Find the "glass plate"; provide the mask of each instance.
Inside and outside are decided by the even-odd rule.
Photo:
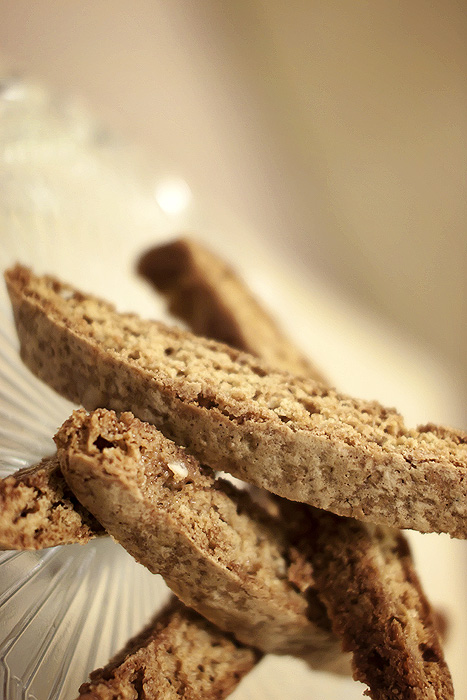
[[[180,228],[209,229],[204,215],[181,182],[185,207],[168,204],[160,194],[174,185],[160,166],[149,175],[137,157],[100,127],[75,102],[56,98],[43,89],[4,72],[0,74],[0,233],[1,271],[18,260],[39,272],[51,272],[89,292],[108,298],[122,310],[138,311],[144,316],[165,318],[163,303],[134,275],[134,259],[145,247],[176,233]],[[102,665],[163,605],[169,594],[161,578],[150,574],[109,538],[83,545],[73,545],[36,552],[0,552],[0,694],[4,700],[53,700],[77,697],[79,687],[93,669]],[[52,436],[74,407],[35,378],[21,363],[9,303],[3,281],[0,285],[0,477],[33,463],[54,451]],[[361,697],[363,687],[348,680],[309,671],[303,662],[287,658],[268,657],[243,681],[232,696],[235,700],[320,697],[324,700]],[[230,251],[245,243],[251,251],[253,242],[237,233],[221,245]]]

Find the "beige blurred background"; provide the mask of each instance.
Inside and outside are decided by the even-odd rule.
[[[33,75],[66,92],[83,96],[95,114],[130,141],[140,144],[156,162],[166,159],[175,173],[186,178],[194,192],[230,210],[264,236],[285,261],[289,257],[302,272],[320,276],[350,298],[398,325],[409,341],[416,338],[430,346],[459,379],[459,391],[467,387],[466,221],[467,59],[467,4],[462,0],[366,0],[340,3],[334,0],[236,0],[229,2],[171,0],[100,1],[4,0],[0,6],[0,52]]]

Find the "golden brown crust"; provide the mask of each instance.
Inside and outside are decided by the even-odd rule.
[[[320,597],[324,600],[335,631],[344,640],[345,648],[353,652],[354,678],[369,684],[369,693],[373,698],[400,697],[424,698],[435,692],[435,697],[452,697],[452,685],[436,632],[443,638],[446,625],[430,612],[430,607],[419,582],[403,535],[382,526],[372,527],[322,511],[309,510],[316,526],[313,547],[303,534],[310,525],[295,524],[298,551],[307,553],[306,561],[313,566],[313,573]],[[233,300],[228,275],[222,275],[223,264],[212,253],[203,256],[197,245],[187,239],[152,250],[146,262],[153,266],[145,272],[156,286],[169,297],[171,311],[182,317],[192,329],[231,343],[240,350],[248,350],[259,357],[279,355],[284,347],[280,339],[272,338],[272,346],[255,329],[262,324],[264,312],[257,306],[250,310],[248,290],[237,292],[241,280],[236,279],[237,293]],[[278,499],[275,506],[282,508],[284,518],[289,524],[301,519],[294,505]],[[216,307],[214,328],[200,325],[206,314],[206,306],[209,295]],[[194,294],[186,305],[175,284],[187,289],[198,286],[206,292],[206,297]],[[294,562],[289,566],[289,577],[301,582],[309,573]],[[225,327],[228,331],[232,324],[243,325],[244,334],[225,336],[222,313],[227,309]],[[446,437],[445,430],[431,425],[418,430],[436,432],[442,438]],[[288,357],[287,351],[284,357],[286,370]]]
[[[174,700],[179,697],[188,700],[221,700],[229,695],[243,678],[261,658],[261,653],[250,647],[244,646],[216,628],[196,613],[174,600],[139,635],[131,640],[122,651],[103,668],[93,671],[88,682],[80,687],[80,700],[139,700],[143,698],[157,698],[161,700]]]
[[[141,419],[154,423],[171,439],[186,446],[201,460],[293,500],[300,500],[342,515],[426,531],[445,531],[456,537],[467,537],[467,444],[459,432],[447,430],[442,438],[436,431],[420,432],[406,429],[400,415],[374,402],[361,401],[337,394],[312,381],[272,370],[255,358],[225,346],[155,322],[143,321],[132,315],[118,314],[110,305],[77,292],[50,277],[36,278],[26,269],[19,267],[6,273],[24,361],[39,376],[68,398],[91,408],[104,405],[115,410],[130,410]]]
[[[117,418],[115,412],[99,409],[89,415],[81,409],[65,422],[55,438],[64,475],[77,497],[104,525],[109,533],[152,572],[161,574],[179,598],[224,630],[233,632],[240,641],[251,644],[266,652],[306,654],[311,663],[313,650],[329,650],[335,656],[341,656],[340,645],[330,631],[330,624],[323,607],[317,597],[310,564],[290,545],[286,532],[277,520],[269,516],[243,492],[224,481],[215,479],[214,474],[164,437],[158,430],[126,413]],[[313,528],[307,528],[308,537],[313,538]]]
[[[328,554],[315,560],[321,586],[328,591],[326,598],[329,613],[334,622],[336,631],[340,633],[354,652],[358,677],[370,683],[372,697],[392,697],[384,694],[384,688],[390,687],[391,663],[376,669],[371,654],[373,646],[384,650],[383,658],[392,660],[393,665],[401,674],[402,680],[394,685],[394,689],[407,686],[413,694],[406,697],[430,697],[416,684],[425,682],[423,672],[437,690],[439,697],[452,697],[449,676],[442,657],[438,657],[437,641],[433,634],[430,616],[419,612],[428,609],[422,592],[417,588],[411,560],[405,556],[405,568],[401,566],[400,559],[402,555],[394,552],[381,567],[382,548],[378,543],[378,536],[368,527],[354,523],[358,537],[362,538],[364,546],[359,548],[353,541],[352,527],[339,526],[333,529],[329,524],[334,521],[339,524],[339,519],[331,516],[325,520],[326,527],[320,528],[327,533]],[[420,629],[416,627],[408,630],[401,624],[404,634],[390,636],[395,624],[386,613],[394,609],[394,601],[390,594],[396,592],[390,582],[382,580],[382,574],[394,566],[401,574],[398,583],[408,587],[404,605],[398,611],[399,619],[407,618],[413,605],[416,610]],[[425,652],[424,662],[427,668],[420,671],[422,665],[410,661],[410,642],[428,645],[418,654]],[[465,440],[460,433],[441,431],[430,426],[427,431],[460,444]],[[357,591],[362,600],[361,608],[357,611],[349,607],[348,590]],[[332,563],[335,558],[343,564],[341,579],[332,573]],[[371,618],[371,645],[366,644],[366,632],[367,618]],[[299,565],[294,571],[296,584],[303,580],[303,571]],[[335,556],[343,552],[352,553],[347,560]],[[376,528],[384,538],[388,538],[388,530]],[[375,616],[375,611],[382,601],[381,615]],[[376,561],[375,567],[368,567],[365,562]],[[410,687],[411,677],[416,679]],[[356,575],[356,581],[352,576],[353,571]],[[371,572],[376,573],[373,581]],[[319,558],[320,547],[316,550]]]
[[[138,272],[167,297],[170,311],[188,323],[195,334],[214,339],[263,358],[270,365],[298,375],[305,375],[319,382],[326,382],[322,373],[313,365],[309,359],[290,342],[274,320],[258,302],[231,267],[200,244],[189,238],[182,238],[149,250],[139,259]]]
[[[35,550],[65,544],[77,543],[84,544],[94,537],[105,534],[100,524],[82,507],[68,487],[61,473],[57,455],[43,459],[40,463],[9,476],[0,481],[0,549],[25,550]]]

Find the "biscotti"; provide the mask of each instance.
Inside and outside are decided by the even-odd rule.
[[[81,293],[49,276],[37,277],[24,267],[18,266],[6,273],[23,359],[31,370],[65,396],[91,410],[101,405],[118,411],[129,410],[141,419],[153,423],[178,444],[184,445],[202,462],[221,469],[285,497],[359,519],[429,532],[438,531],[465,538],[467,534],[467,442],[466,433],[432,426],[409,431],[398,413],[377,403],[350,398],[309,380],[273,370],[256,358],[221,344],[129,314],[118,314],[111,305]]]
[[[55,437],[61,467],[66,480],[79,500],[132,555],[152,572],[161,574],[169,586],[180,599],[222,629],[232,633],[242,642],[250,644],[265,652],[305,654],[311,663],[313,650],[330,650],[334,656],[341,656],[340,644],[331,632],[329,620],[315,590],[311,566],[290,543],[282,523],[269,516],[251,500],[248,494],[221,480],[216,480],[212,472],[167,439],[153,426],[124,413],[118,418],[113,411],[98,409],[89,415],[81,408],[66,421]],[[313,528],[307,527],[306,536],[313,540]]]
[[[63,471],[80,500],[103,522],[109,532],[154,573],[161,573],[171,588],[183,601],[226,630],[234,631],[238,638],[268,651],[296,653],[318,670],[348,670],[348,662],[329,632],[329,622],[320,601],[325,601],[336,635],[344,641],[344,650],[353,652],[354,677],[368,685],[371,698],[384,700],[400,697],[410,700],[448,700],[453,697],[452,684],[429,606],[417,578],[404,536],[385,527],[368,525],[280,499],[274,501],[279,517],[274,523],[249,501],[248,494],[236,491],[232,486],[217,481],[182,450],[171,444],[153,427],[123,413],[118,421],[115,413],[100,409],[89,415],[79,410],[64,425],[56,437]],[[299,590],[304,598],[298,606]]]
[[[325,603],[336,634],[343,639],[345,648],[353,652],[354,678],[368,684],[370,696],[378,699],[398,697],[411,698],[452,697],[452,684],[438,637],[438,625],[418,579],[405,537],[401,533],[383,526],[374,526],[338,516],[322,510],[297,511],[295,504],[277,498],[276,502],[285,523],[295,523],[297,537],[296,546],[313,566],[313,575],[320,597]],[[233,320],[249,332],[232,337],[235,345],[240,351],[248,349],[259,357],[279,357],[287,370],[287,356],[280,336],[271,337],[266,344],[264,335],[255,333],[255,328],[262,325],[266,312],[257,305],[250,310],[242,308],[242,303],[249,304],[249,291],[241,288],[240,278],[235,278],[237,304],[233,303],[230,278],[219,273],[224,265],[214,255],[187,238],[150,250],[151,280],[171,300],[171,310],[180,315],[192,330],[216,332],[216,339],[224,340]],[[183,295],[177,293],[179,283],[183,288],[185,278],[193,285],[198,284],[203,291],[202,295],[192,294],[189,304],[183,303]],[[211,307],[215,308],[215,324],[200,326],[199,319],[209,319]],[[310,526],[309,518],[313,518],[315,535],[312,545],[305,534]],[[215,287],[211,283],[213,269],[218,271]],[[307,521],[300,524],[300,513]],[[246,348],[245,336],[250,340]]]
[[[217,256],[190,238],[183,238],[148,250],[138,262],[138,272],[168,298],[169,311],[186,321],[195,334],[214,339],[261,357],[270,365],[298,375],[304,375],[324,383],[324,376],[301,351],[290,342],[271,315],[261,306],[232,268]],[[258,346],[262,352],[257,352]]]
[[[297,535],[295,546],[312,564],[314,577],[321,598],[326,605],[335,632],[343,641],[344,649],[353,653],[354,678],[368,685],[370,697],[374,700],[392,700],[397,697],[406,700],[451,700],[454,696],[453,684],[444,656],[434,615],[417,576],[406,538],[398,531],[382,526],[367,524],[310,508],[305,522],[299,522],[294,504],[280,498],[279,505],[282,519],[295,523]],[[315,540],[312,544],[304,532],[304,527],[310,527],[310,519],[314,526]]]
[[[242,645],[233,638],[221,632],[195,612],[186,608],[174,599],[143,632],[128,642],[125,648],[103,668],[92,671],[89,681],[80,687],[79,700],[135,700],[139,698],[156,698],[160,700],[175,700],[181,698],[185,700],[222,700],[232,692],[241,680],[261,658],[261,653],[253,648]]]
[[[77,543],[84,544],[94,537],[105,534],[101,525],[82,507],[68,487],[61,473],[57,456],[55,455],[44,459],[38,464],[20,471],[0,481],[0,549],[23,550],[35,550],[65,544]]]

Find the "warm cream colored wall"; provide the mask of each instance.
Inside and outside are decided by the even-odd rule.
[[[467,261],[467,211],[466,204],[467,156],[467,3],[448,0],[399,2],[375,0],[357,2],[257,0],[257,19],[252,16],[251,3],[243,2],[245,27],[255,26],[250,42],[257,31],[257,78],[264,87],[282,140],[287,143],[306,184],[302,193],[304,208],[308,192],[310,223],[319,211],[327,269],[367,299],[463,362],[467,337],[467,291],[465,268]],[[314,233],[303,231],[301,245],[313,256]]]
[[[270,236],[271,244],[315,274],[321,274],[403,325],[408,335],[413,333],[430,341],[453,362],[463,363],[467,339],[466,238],[467,4],[461,0],[362,0],[357,2],[330,0],[239,0],[227,3],[209,0],[192,3],[177,0],[167,3],[146,0],[102,2],[5,0],[0,6],[0,45],[3,51],[35,74],[68,91],[84,94],[97,114],[134,141],[139,141],[156,160],[161,155],[178,166],[190,183]]]

